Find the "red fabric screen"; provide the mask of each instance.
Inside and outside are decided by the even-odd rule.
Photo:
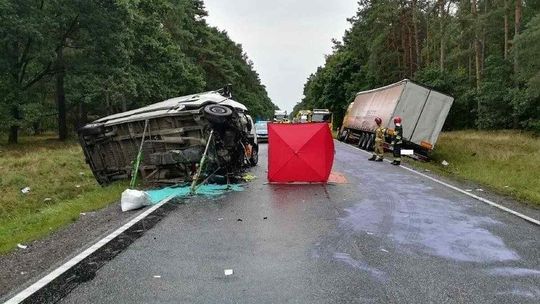
[[[292,182],[327,182],[329,176],[332,168],[334,156],[334,145],[331,133],[327,123],[317,123],[291,124],[268,123],[268,154],[268,181],[273,182],[283,183]]]

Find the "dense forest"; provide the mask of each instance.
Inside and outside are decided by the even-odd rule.
[[[207,13],[201,0],[0,0],[0,118],[3,122],[0,128],[0,133],[7,133],[9,143],[17,143],[19,133],[38,133],[47,130],[57,130],[60,139],[66,139],[72,130],[98,117],[164,100],[168,98],[221,88],[226,84],[232,84],[234,98],[244,103],[255,117],[270,117],[275,107],[240,44],[233,42],[226,33],[208,25],[205,20]]]
[[[455,102],[446,123],[445,129],[477,128],[482,129],[520,129],[533,130],[540,133],[540,0],[498,0],[361,0],[356,15],[350,19],[351,27],[345,33],[342,42],[334,41],[333,53],[327,56],[325,65],[309,76],[304,87],[304,98],[294,109],[328,108],[335,112],[336,121],[340,124],[345,110],[357,92],[382,86],[407,78],[434,88],[455,97]]]

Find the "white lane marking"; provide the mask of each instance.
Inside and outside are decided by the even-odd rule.
[[[55,279],[102,247],[128,229],[149,215],[157,209],[172,199],[175,196],[170,196],[145,211],[124,225],[79,254],[39,280],[4,303],[5,304],[13,304],[20,303],[39,290]]]
[[[479,196],[466,191],[442,181],[422,173],[404,166],[400,166],[400,167],[414,173],[447,187],[466,195],[489,205],[509,213],[519,217],[529,222],[540,226],[540,221],[528,216],[501,205]],[[344,143],[340,143],[346,146],[350,147],[356,150],[369,154],[371,153],[350,145]],[[387,162],[391,161],[385,160]]]

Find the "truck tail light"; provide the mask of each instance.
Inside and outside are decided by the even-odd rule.
[[[432,150],[433,146],[432,144],[426,141],[421,141],[421,147],[425,148],[429,150]]]

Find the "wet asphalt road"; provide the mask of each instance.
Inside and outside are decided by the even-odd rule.
[[[266,185],[266,148],[261,149],[260,165],[252,171],[258,178],[246,186],[244,192],[235,192],[213,200],[193,199],[177,208],[123,252],[100,269],[94,279],[78,286],[62,303],[540,303],[540,228],[405,170],[385,163],[367,162],[367,154],[337,142],[334,170],[347,176],[348,184],[314,185]],[[224,276],[224,269],[233,269],[234,275]]]

